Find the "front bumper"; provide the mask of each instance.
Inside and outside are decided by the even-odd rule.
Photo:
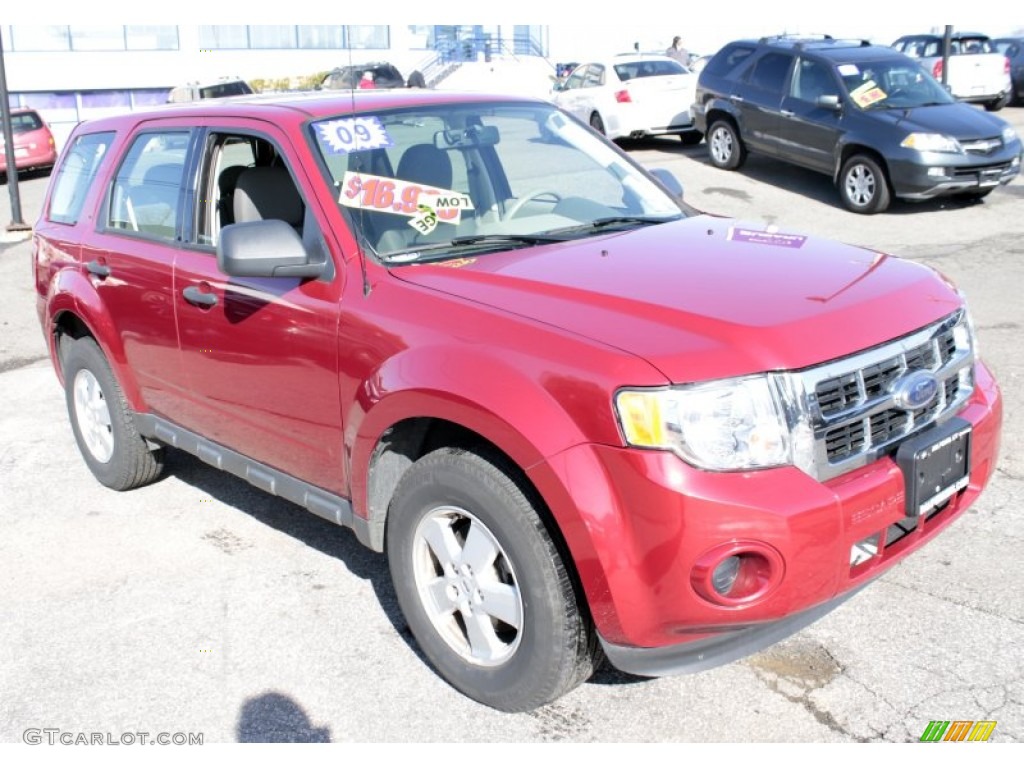
[[[590,444],[569,449],[531,470],[530,475],[547,499],[572,553],[597,629],[610,660],[622,670],[648,675],[697,670],[734,660],[776,641],[816,620],[944,529],[975,501],[993,473],[998,452],[1002,408],[999,390],[988,371],[978,363],[975,391],[958,416],[972,424],[971,472],[968,486],[928,517],[907,518],[903,475],[893,458],[886,457],[822,483],[791,467],[749,472],[719,473],[696,470],[671,454]],[[695,573],[710,553],[729,546],[760,547],[774,564],[770,587],[753,599],[726,605],[714,602],[702,594]],[[855,548],[877,536],[871,556],[853,559]]]
[[[888,167],[894,193],[897,197],[913,200],[921,200],[963,192],[979,192],[1010,183],[1019,173],[1021,166],[1021,155],[1019,150],[1015,153],[1004,153],[991,157],[974,157],[963,159],[954,156],[937,153],[921,153],[924,161],[901,159],[889,161]]]

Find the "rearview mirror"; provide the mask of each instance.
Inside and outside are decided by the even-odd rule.
[[[839,111],[841,108],[841,103],[838,95],[832,94],[818,96],[816,102],[817,106],[835,111]]]
[[[447,130],[435,132],[434,143],[436,148],[444,150],[484,146],[493,146],[500,142],[499,129],[495,126],[472,125],[463,130]]]

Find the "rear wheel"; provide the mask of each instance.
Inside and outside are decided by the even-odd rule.
[[[848,159],[842,168],[839,179],[839,190],[844,206],[851,211],[863,214],[872,214],[883,211],[890,205],[891,196],[887,180],[881,167],[874,159],[866,155],[858,154]]]
[[[102,484],[116,490],[126,490],[150,483],[160,475],[163,467],[163,449],[151,450],[136,430],[132,412],[101,350],[93,339],[85,337],[62,346],[66,401],[74,435],[80,451],[90,470]]]
[[[590,126],[597,132],[602,135],[606,135],[605,127],[601,116],[595,111],[590,118]]]
[[[707,143],[710,162],[720,169],[733,170],[742,165],[746,157],[746,149],[733,124],[729,120],[719,119],[712,124],[707,135]]]
[[[502,711],[526,711],[555,700],[591,675],[597,654],[594,631],[580,609],[569,574],[528,493],[512,478],[514,473],[499,456],[453,448],[441,448],[418,460],[404,475],[389,508],[386,540],[389,564],[399,605],[421,649],[443,678],[465,695]]]

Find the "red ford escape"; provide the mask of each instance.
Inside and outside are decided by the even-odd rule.
[[[933,270],[884,254],[698,213],[682,203],[679,183],[663,171],[648,173],[585,126],[544,101],[416,90],[297,96],[175,107],[84,123],[75,130],[53,176],[33,244],[38,311],[84,461],[102,484],[123,491],[158,479],[167,449],[182,450],[341,525],[387,557],[401,608],[427,659],[464,694],[504,711],[528,710],[555,699],[587,678],[603,653],[620,670],[650,676],[705,669],[753,653],[821,617],[947,527],[978,497],[996,465],[1002,413],[998,385],[976,354],[974,331],[962,295]]]

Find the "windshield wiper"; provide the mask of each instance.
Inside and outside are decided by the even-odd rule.
[[[660,217],[629,215],[622,215],[598,218],[591,222],[573,226],[549,230],[543,234],[547,235],[595,232],[615,227],[630,226],[644,226],[664,223],[678,220],[682,216],[668,217]]]
[[[461,252],[479,247],[485,249],[509,245],[535,245],[559,242],[564,242],[567,238],[558,236],[519,234],[480,234],[455,237],[448,241],[425,244],[401,251],[379,254],[385,262],[397,264],[421,262],[421,256],[445,252],[441,258],[446,258],[454,252]]]

